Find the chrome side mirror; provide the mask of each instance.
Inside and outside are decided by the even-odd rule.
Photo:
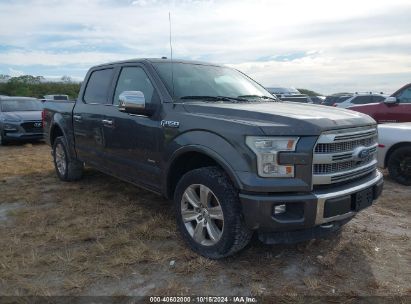
[[[123,91],[119,96],[119,105],[118,107],[119,111],[128,113],[132,114],[147,115],[146,108],[146,103],[144,95],[141,91]]]
[[[384,101],[384,103],[389,104],[393,104],[397,103],[397,101],[396,97],[387,97]]]

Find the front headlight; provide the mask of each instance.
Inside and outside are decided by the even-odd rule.
[[[3,127],[4,130],[9,131],[15,131],[17,130],[17,126],[9,123],[5,123]]]
[[[294,165],[278,165],[278,152],[283,151],[295,151],[296,145],[298,141],[299,137],[264,137],[246,136],[246,145],[256,154],[257,158],[258,175],[262,177],[294,177]]]

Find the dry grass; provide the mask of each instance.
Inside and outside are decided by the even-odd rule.
[[[192,253],[183,243],[177,234],[171,205],[162,198],[87,168],[84,180],[73,183],[61,183],[55,176],[48,147],[40,144],[0,147],[0,207],[11,206],[7,221],[0,221],[0,295],[65,295],[76,294],[123,295],[147,295],[228,294],[257,295],[268,299],[272,295],[285,295],[283,303],[299,301],[300,294],[343,295],[381,294],[394,295],[411,293],[409,265],[410,261],[410,237],[411,189],[392,183],[388,178],[384,195],[377,205],[362,213],[345,227],[343,233],[338,237],[322,240],[315,240],[297,245],[281,246],[265,246],[256,241],[246,250],[236,256],[220,261],[212,261]]]

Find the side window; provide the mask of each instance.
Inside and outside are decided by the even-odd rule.
[[[106,104],[110,103],[108,100],[108,93],[112,79],[113,73],[113,69],[95,70],[91,75],[88,81],[87,87],[86,87],[84,95],[84,101],[87,103],[91,103]]]
[[[352,103],[355,104],[364,104],[371,103],[372,101],[372,97],[370,96],[358,96],[352,100]]]
[[[400,104],[401,103],[411,103],[411,87],[410,87],[397,94],[397,96],[396,97]]]
[[[373,96],[373,103],[379,103],[384,101],[385,99],[385,97],[383,96]]]
[[[122,92],[127,91],[141,91],[144,95],[145,99],[147,103],[154,103],[158,96],[148,76],[142,68],[138,67],[124,67],[121,71],[116,87],[115,92],[113,104],[118,105],[119,103],[119,96]]]

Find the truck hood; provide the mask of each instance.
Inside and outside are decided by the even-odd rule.
[[[26,121],[41,120],[41,111],[19,111],[17,112],[5,112],[3,113],[3,117],[5,120],[16,121]]]
[[[186,110],[194,115],[207,116],[217,119],[229,120],[235,122],[248,124],[258,126],[267,135],[295,134],[302,135],[317,135],[326,130],[340,129],[354,127],[369,125],[376,125],[375,121],[367,115],[361,113],[348,110],[325,106],[287,102],[269,102],[259,103],[255,102],[245,103],[217,103],[195,102],[188,102],[183,104]]]

